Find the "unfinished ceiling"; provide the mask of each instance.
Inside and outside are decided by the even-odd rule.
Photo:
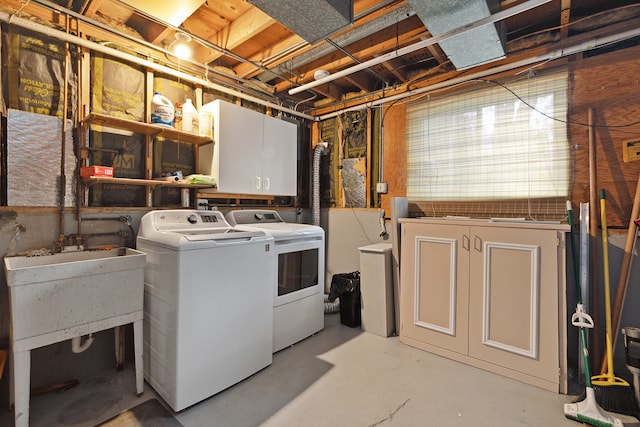
[[[392,96],[398,96],[492,67],[504,65],[579,46],[591,49],[594,40],[613,37],[614,43],[638,44],[638,35],[615,36],[640,27],[640,3],[632,1],[574,0],[464,0],[429,2],[413,0],[353,0],[353,10],[349,12],[351,2],[336,0],[200,0],[165,2],[102,0],[3,0],[2,11],[21,17],[51,21],[60,27],[64,17],[71,17],[70,28],[82,37],[99,42],[108,41],[139,51],[158,46],[164,54],[163,58],[176,66],[178,59],[166,54],[179,32],[191,35],[192,58],[179,64],[185,71],[214,82],[248,90],[255,96],[314,116]],[[164,9],[156,10],[148,5],[161,5]]]

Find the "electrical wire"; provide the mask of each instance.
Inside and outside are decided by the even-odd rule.
[[[570,120],[565,120],[554,117],[538,109],[529,103],[511,89],[505,84],[495,80],[485,79],[475,79],[474,81],[494,84],[501,87],[509,92],[517,99],[529,108],[550,119],[562,123],[580,126],[613,129],[617,129],[630,127],[640,125],[640,120],[620,125],[604,125],[592,124]]]
[[[571,22],[553,27],[548,28],[524,35],[511,40],[507,43],[511,44],[520,40],[532,37],[541,34],[545,34],[556,30],[560,30],[564,28],[568,28],[584,21],[590,20],[601,15],[613,13],[626,9],[631,8],[636,8],[640,6],[640,4],[631,4],[604,11],[599,12],[582,18],[577,19]],[[573,8],[568,8],[569,11]]]
[[[21,5],[15,12],[11,14],[9,20],[8,19],[8,24],[11,24],[12,19],[16,16],[29,4],[31,0],[27,0],[22,4]]]

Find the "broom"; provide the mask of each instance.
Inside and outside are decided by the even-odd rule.
[[[602,374],[593,376],[592,381],[597,401],[605,410],[627,415],[638,416],[640,409],[633,390],[627,381],[614,375],[612,341],[611,318],[610,293],[607,228],[606,217],[605,189],[600,189],[600,199],[602,234],[604,277],[605,319],[606,328],[605,337],[607,368],[607,372]]]
[[[568,222],[570,226],[570,240],[571,250],[573,257],[573,263],[576,287],[577,302],[576,311],[572,316],[572,324],[580,328],[580,337],[585,375],[586,389],[586,395],[583,401],[575,403],[568,403],[564,404],[564,413],[566,417],[580,422],[600,427],[622,427],[623,423],[617,418],[607,413],[598,405],[592,385],[586,337],[586,328],[593,328],[593,320],[584,310],[582,303],[581,289],[579,279],[577,255],[574,240],[571,202],[567,200],[567,208]]]

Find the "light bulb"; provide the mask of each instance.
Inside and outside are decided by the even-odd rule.
[[[192,37],[186,33],[176,32],[174,35],[174,39],[170,45],[169,45],[168,49],[173,51],[176,56],[181,59],[188,59],[191,55],[191,50],[188,43],[192,41]]]
[[[177,57],[181,59],[186,59],[190,57],[191,55],[191,50],[187,45],[183,44],[177,44],[174,48],[174,52]]]

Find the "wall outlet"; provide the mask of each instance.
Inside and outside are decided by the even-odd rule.
[[[376,186],[376,192],[380,194],[386,194],[388,191],[388,187],[387,183],[383,182],[379,182]]]
[[[640,160],[640,139],[633,139],[631,140],[627,140],[623,141],[623,160],[625,163]]]
[[[198,198],[197,200],[196,198],[196,209],[199,210],[208,210],[208,199],[202,199]]]

